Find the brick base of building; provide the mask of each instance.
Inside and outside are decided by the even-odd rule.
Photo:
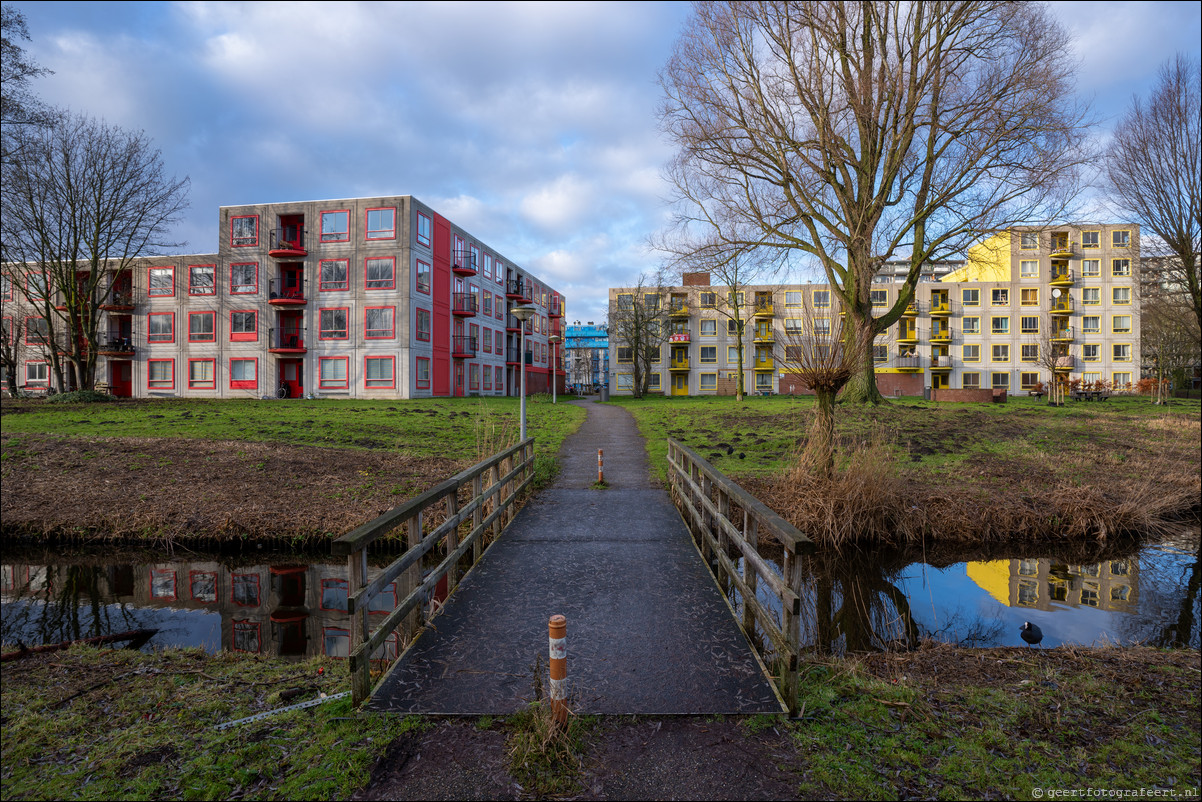
[[[940,402],[967,403],[1005,403],[1007,399],[1007,390],[983,389],[944,389],[932,390],[932,400]]]

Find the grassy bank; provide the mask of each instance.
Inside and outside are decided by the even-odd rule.
[[[937,404],[906,398],[874,408],[840,405],[836,410],[837,447],[844,472],[836,482],[819,483],[792,468],[806,440],[813,400],[801,397],[752,398],[738,404],[733,398],[618,400],[635,416],[646,439],[654,472],[666,476],[664,438],[673,436],[734,478],[803,530],[822,538],[852,537],[870,541],[935,539],[985,541],[1015,538],[1104,537],[1126,532],[1154,532],[1168,521],[1197,517],[1202,455],[1202,407],[1197,400],[1177,401],[1167,409],[1142,398],[1113,398],[1103,403],[1074,401],[1058,408],[1029,398],[1015,398],[1004,404]],[[859,521],[859,533],[836,531],[847,520]]]
[[[441,399],[437,401],[139,401],[85,405],[5,400],[0,409],[0,472],[4,485],[2,516],[5,534],[50,535],[74,539],[103,538],[200,540],[210,544],[252,538],[312,545],[343,533],[423,491],[518,439],[518,402],[514,399]],[[528,406],[528,434],[537,440],[537,483],[547,483],[555,474],[554,456],[566,436],[577,429],[586,415],[580,408],[535,397]]]
[[[633,777],[614,778],[619,766],[637,766],[660,725],[626,717],[595,719],[576,734],[569,753],[540,760],[529,715],[482,719],[449,727],[438,720],[359,713],[340,700],[218,731],[220,723],[346,690],[341,665],[327,660],[290,663],[233,655],[207,656],[193,650],[153,654],[79,648],[4,665],[0,711],[4,723],[2,783],[5,799],[293,799],[343,799],[360,789],[381,789],[396,798],[429,798],[454,791],[459,774],[492,777],[507,795],[520,777],[529,798],[541,798],[538,789],[585,799],[603,797],[608,782],[629,782]],[[881,799],[914,797],[1033,799],[1037,789],[1088,787],[1118,789],[1196,789],[1199,784],[1199,653],[1141,649],[971,650],[931,645],[913,653],[873,655],[809,664],[804,671],[800,697],[805,706],[799,722],[766,716],[743,720],[699,719],[708,740],[675,753],[682,775],[659,789],[667,799],[678,781],[702,788],[725,768],[745,773],[748,760],[772,761],[786,783],[771,798]],[[485,752],[466,730],[505,742],[505,747]],[[416,750],[437,756],[416,769],[403,758]],[[732,792],[714,783],[712,799]],[[771,754],[755,745],[768,737]]]

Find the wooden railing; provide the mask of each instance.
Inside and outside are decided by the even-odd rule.
[[[683,444],[668,438],[669,485],[674,500],[720,586],[731,589],[738,595],[731,605],[746,634],[765,664],[776,662],[775,682],[791,714],[797,713],[799,659],[801,628],[802,556],[811,553],[815,546],[806,536]],[[758,553],[759,538],[770,534],[784,549],[780,572]],[[778,623],[773,613],[757,595],[762,583],[780,602],[781,619]],[[732,509],[741,512],[741,523],[732,519]],[[736,560],[742,558],[741,570]]]
[[[332,542],[333,555],[347,557],[352,649],[349,660],[353,702],[357,706],[372,694],[371,671],[372,657],[399,627],[403,631],[401,642],[409,645],[424,623],[425,606],[444,576],[448,595],[458,582],[461,559],[471,550],[470,569],[483,555],[485,533],[491,530],[494,540],[513,517],[516,500],[533,480],[534,439],[530,438],[477,464]],[[402,526],[406,528],[407,550],[371,581],[367,581],[367,546]],[[399,604],[371,631],[367,613],[374,598],[396,581]],[[423,573],[423,558],[445,539],[445,556],[430,571]],[[428,532],[422,525],[427,511],[444,504],[445,518]]]

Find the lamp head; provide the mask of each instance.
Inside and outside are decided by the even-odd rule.
[[[529,321],[534,315],[536,311],[535,307],[531,305],[526,305],[522,306],[517,306],[508,311],[512,315],[518,320],[524,322]]]

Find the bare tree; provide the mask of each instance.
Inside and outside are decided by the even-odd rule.
[[[25,19],[22,13],[10,5],[2,5],[0,9],[0,139],[3,162],[14,155],[15,142],[9,134],[26,126],[45,126],[53,123],[59,114],[42,102],[32,90],[31,83],[35,79],[53,72],[29,58],[18,42],[30,40]]]
[[[1116,128],[1105,161],[1110,197],[1118,207],[1155,235],[1155,239],[1145,237],[1144,249],[1165,257],[1164,274],[1170,284],[1189,299],[1197,322],[1202,326],[1202,290],[1199,283],[1199,259],[1202,253],[1202,69],[1198,62],[1181,54],[1161,67],[1159,81],[1146,104],[1135,96],[1127,113]]]
[[[664,343],[668,341],[671,332],[664,319],[663,298],[664,289],[661,283],[642,273],[633,287],[618,291],[609,311],[608,333],[617,350],[617,363],[629,362],[632,366],[632,394],[640,399],[648,392],[652,363],[657,360]]]
[[[2,202],[4,261],[21,265],[39,280],[17,283],[29,304],[44,315],[53,346],[52,357],[59,388],[91,389],[94,382],[100,313],[131,270],[134,260],[153,251],[178,247],[167,239],[170,228],[186,205],[189,180],[166,176],[159,152],[142,132],[128,132],[82,116],[70,116],[51,127],[16,132],[21,156],[4,164]]]
[[[1047,372],[1049,377],[1046,391],[1049,404],[1061,407],[1064,402],[1068,371],[1074,367],[1074,358],[1071,354],[1069,342],[1073,333],[1068,328],[1067,317],[1049,313],[1041,323],[1039,334],[1028,339],[1020,348],[1034,350],[1033,361]],[[1028,362],[1027,355],[1023,354],[1023,360]]]
[[[668,174],[676,193],[676,231],[726,251],[764,250],[781,262],[816,261],[848,313],[845,338],[861,359],[842,397],[879,403],[870,348],[875,336],[897,322],[912,299],[922,264],[960,254],[985,234],[1028,221],[1062,218],[1077,190],[1079,169],[1088,162],[1086,110],[1072,95],[1073,59],[1068,34],[1043,5],[1005,2],[699,2],[660,79],[666,96],[661,111],[662,126],[679,147]],[[886,261],[908,261],[909,270],[892,307],[875,317],[869,295],[872,278]]]
[[[782,365],[785,372],[796,376],[815,396],[814,414],[802,462],[822,477],[829,478],[834,474],[835,401],[837,397],[853,376],[861,359],[858,339],[845,337],[845,316],[829,310],[822,310],[827,316],[820,316],[813,305],[811,297],[808,293],[803,301],[802,314],[792,328],[785,329]]]
[[[1156,380],[1156,404],[1169,403],[1169,377],[1180,383],[1184,383],[1187,370],[1202,365],[1202,335],[1190,305],[1178,295],[1157,293],[1144,298],[1141,304],[1141,354],[1144,364],[1144,372]]]
[[[0,314],[3,322],[3,330],[0,336],[0,364],[4,369],[6,386],[11,397],[20,396],[19,377],[28,353],[23,331],[24,310],[14,289],[14,276],[10,274],[10,266],[4,264],[0,269]]]

